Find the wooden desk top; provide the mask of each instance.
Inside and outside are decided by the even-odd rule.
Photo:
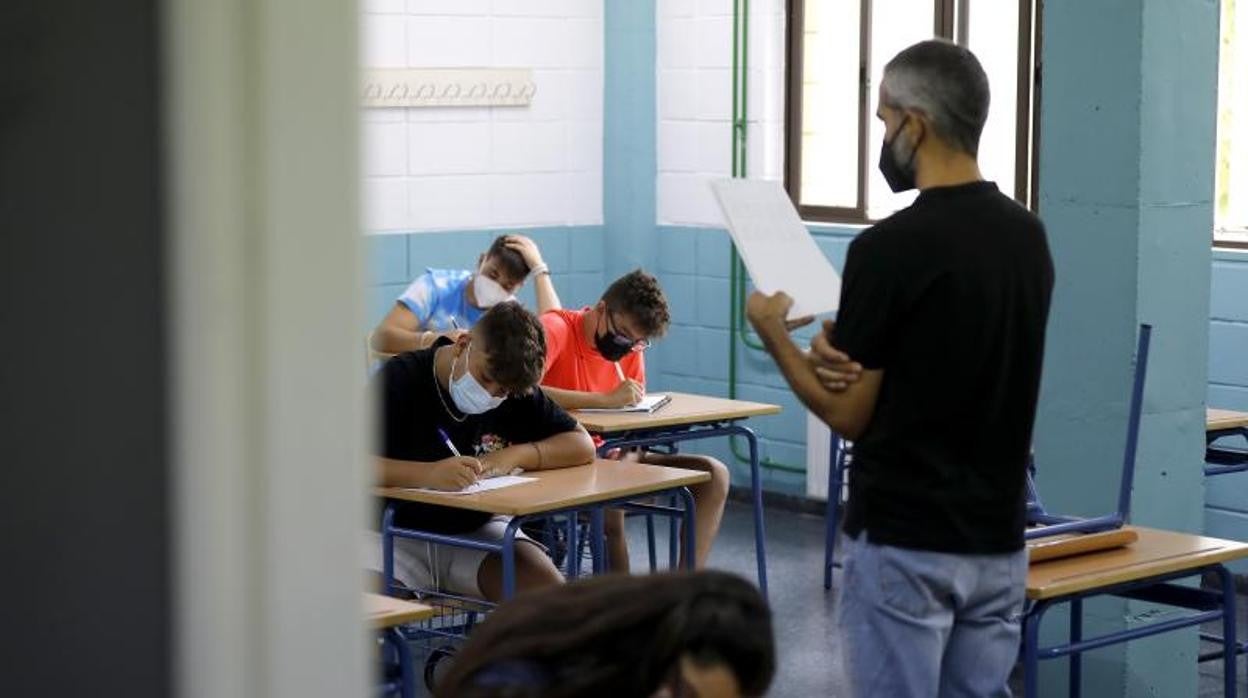
[[[1217,431],[1241,428],[1248,428],[1248,413],[1239,412],[1228,410],[1207,408],[1206,412],[1207,418],[1206,423],[1207,431]]]
[[[1232,541],[1142,527],[1132,527],[1139,535],[1139,540],[1131,546],[1032,564],[1029,569],[1026,593],[1029,599],[1046,599],[1112,585],[1223,562],[1248,556],[1248,543]]]
[[[700,471],[610,460],[598,460],[589,465],[569,468],[524,473],[523,477],[536,477],[537,481],[475,494],[456,495],[397,488],[375,488],[374,495],[382,497],[513,516],[533,514],[628,497],[643,495],[674,488],[709,481],[711,475]]]
[[[424,604],[415,603],[373,593],[364,592],[364,606],[366,618],[374,629],[381,629],[428,619],[434,615],[434,609]]]
[[[652,413],[616,413],[572,411],[572,415],[590,432],[603,434],[732,420],[781,413],[781,406],[768,404],[666,391],[654,391],[667,394],[672,398],[670,402]]]

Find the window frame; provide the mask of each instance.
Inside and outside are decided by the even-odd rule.
[[[786,0],[787,17],[785,42],[787,62],[785,91],[784,186],[803,220],[810,222],[863,225],[876,222],[867,215],[868,184],[871,166],[868,141],[873,97],[870,81],[871,69],[870,61],[873,0],[860,0],[859,29],[859,57],[857,202],[852,208],[800,204],[802,154],[802,94],[804,67],[805,0]],[[1036,211],[1038,200],[1039,113],[1042,64],[1038,48],[1041,44],[1043,0],[1018,0],[1019,16],[1018,84],[1015,103],[1016,121],[1015,186],[1013,197]],[[934,35],[965,45],[968,41],[970,0],[933,0]]]

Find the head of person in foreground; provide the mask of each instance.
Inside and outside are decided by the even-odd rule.
[[[474,631],[435,690],[440,698],[556,698],[576,696],[636,696],[644,698],[733,698],[765,695],[775,671],[775,653],[770,611],[756,587],[736,575],[711,570],[638,576],[604,575],[524,595],[499,607]]]

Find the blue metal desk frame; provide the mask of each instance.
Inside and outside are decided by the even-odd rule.
[[[766,563],[764,510],[760,472],[758,440],[753,430],[740,424],[745,418],[729,420],[718,420],[646,429],[624,431],[603,436],[604,442],[598,449],[600,456],[614,449],[643,448],[661,446],[673,446],[685,442],[712,438],[740,436],[747,440],[749,452],[758,585],[764,599],[768,597]],[[694,546],[687,536],[686,550],[690,552],[686,556],[687,562],[692,561]],[[685,527],[687,531],[690,525],[687,520]]]
[[[1233,577],[1223,564],[1212,564],[1038,601],[1031,603],[1024,614],[1021,652],[1024,666],[1024,698],[1037,697],[1038,661],[1069,657],[1069,695],[1073,698],[1081,694],[1081,654],[1087,651],[1198,625],[1220,619],[1223,625],[1222,652],[1201,659],[1223,658],[1224,668],[1224,697],[1236,697],[1236,634],[1235,590]],[[1082,634],[1082,603],[1085,598],[1108,595],[1189,609],[1195,613],[1139,627],[1113,632],[1100,637],[1085,639]],[[1039,647],[1039,631],[1044,615],[1050,609],[1063,603],[1070,604],[1070,625],[1068,642],[1048,647]],[[1215,572],[1220,582],[1220,590],[1213,591],[1171,584],[1173,580],[1200,575],[1206,572]]]
[[[401,698],[415,698],[415,672],[410,648],[399,627],[389,627],[380,631],[379,636],[383,666],[397,666],[398,678],[386,679],[377,688],[377,694],[383,696],[397,695]]]
[[[509,599],[515,594],[515,535],[523,521],[569,513],[574,524],[577,513],[587,511],[591,513],[591,545],[595,573],[603,570],[603,509],[607,507],[644,510],[648,512],[682,517],[685,543],[691,551],[695,545],[693,497],[686,486],[658,490],[654,492],[512,517],[505,530],[503,538],[500,542],[488,542],[470,539],[450,534],[440,534],[413,529],[399,528],[394,525],[395,503],[387,500],[382,519],[381,529],[383,553],[383,572],[387,595],[395,596],[401,590],[394,583],[394,538],[405,538],[501,554],[503,571],[503,599]],[[661,495],[666,493],[676,494],[682,506],[677,508],[637,504],[632,502],[640,496]],[[569,551],[575,550],[575,525],[571,526]],[[569,554],[570,569],[574,570],[580,565],[576,555]],[[688,556],[687,561],[692,568],[692,556]]]

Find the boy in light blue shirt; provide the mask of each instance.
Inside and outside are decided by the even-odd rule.
[[[480,256],[475,271],[430,269],[415,279],[396,301],[395,305],[372,333],[370,343],[375,352],[394,354],[428,348],[442,335],[454,339],[458,334],[471,328],[488,308],[501,302],[510,301],[529,275],[534,276],[539,308],[558,306],[558,299],[539,249],[529,237],[506,234],[495,239],[487,251]]]

